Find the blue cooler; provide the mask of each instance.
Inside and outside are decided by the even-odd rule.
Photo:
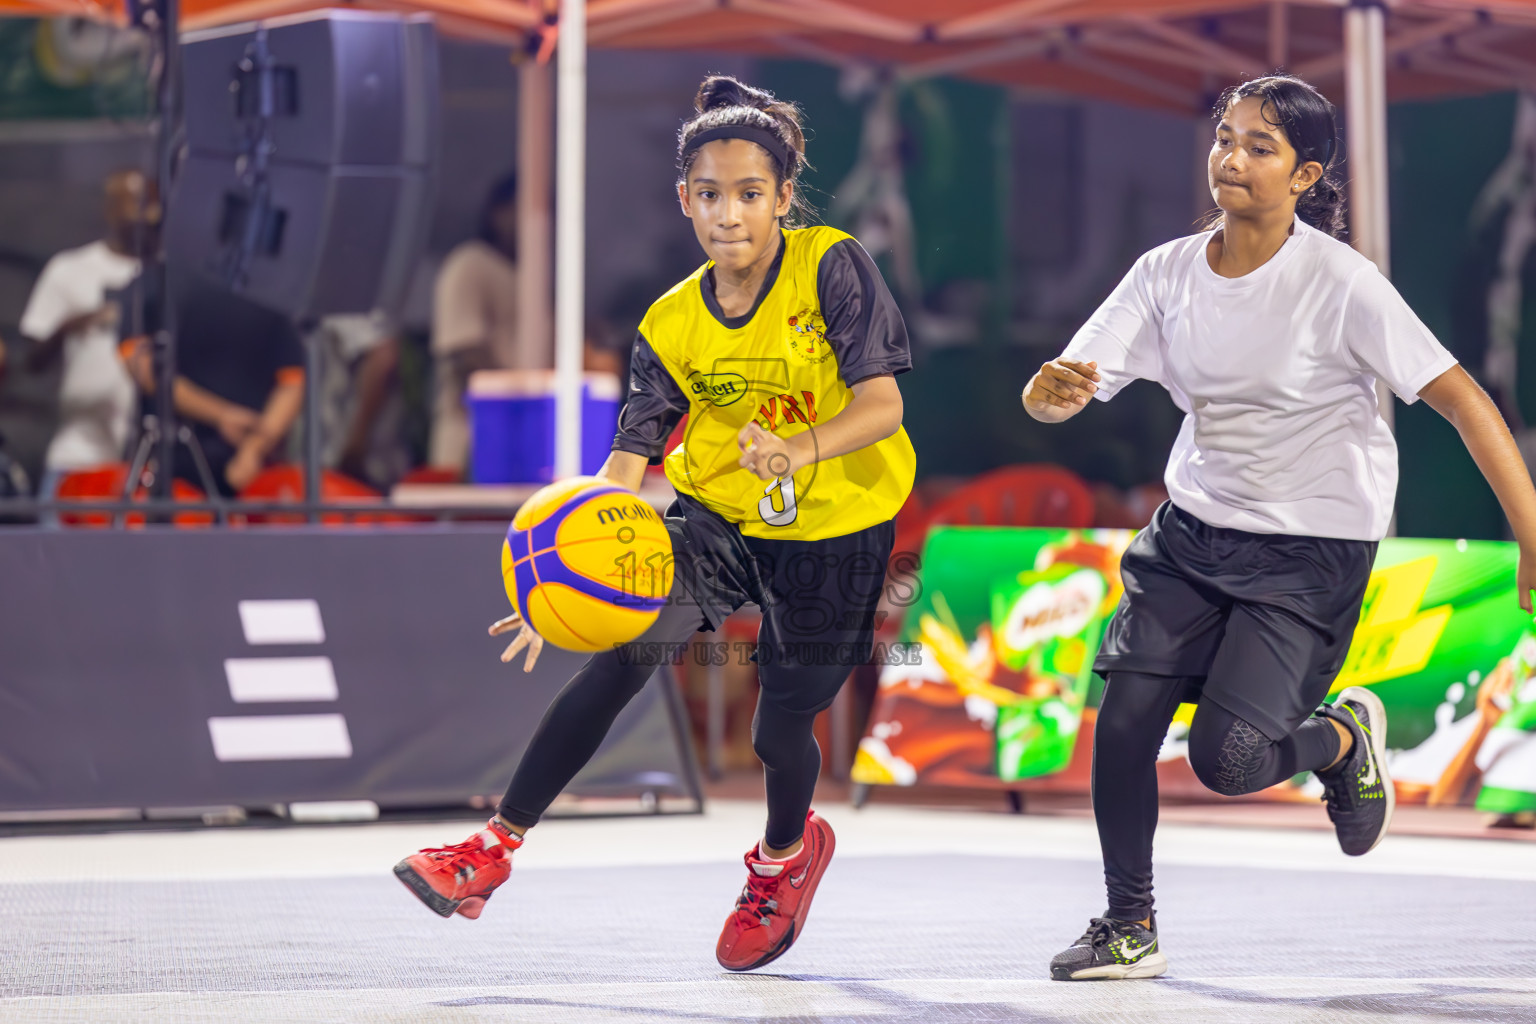
[[[466,397],[471,425],[471,470],[473,482],[481,484],[542,483],[552,482],[555,457],[555,418],[554,371],[542,370],[494,370],[475,372],[469,379]],[[619,378],[611,373],[587,373],[583,374],[582,405],[581,473],[594,474],[609,455],[617,424],[622,388]]]

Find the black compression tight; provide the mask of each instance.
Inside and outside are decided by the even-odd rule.
[[[498,809],[502,817],[519,828],[531,828],[565,787],[595,753],[620,712],[642,690],[656,666],[609,651],[594,655],[559,692],[539,725]],[[764,765],[768,804],[767,845],[779,849],[793,845],[801,836],[820,767],[820,753],[812,732],[815,712],[790,712],[760,696],[753,724],[753,746]],[[698,610],[683,603],[667,606],[641,640],[648,652],[686,642],[699,626]]]
[[[1144,920],[1152,911],[1152,844],[1158,816],[1158,794],[1155,767],[1158,751],[1186,688],[1187,679],[1117,671],[1109,675],[1095,726],[1092,783],[1094,810],[1104,859],[1109,916],[1125,920]],[[1325,767],[1337,758],[1341,742],[1331,722],[1313,717],[1287,736],[1275,741],[1248,722],[1207,699],[1200,701],[1189,732],[1189,760],[1200,781],[1216,792],[1231,796],[1254,793],[1303,772]]]
[[[765,842],[770,848],[781,850],[790,847],[801,838],[821,767],[821,754],[812,729],[816,713],[785,710],[760,694],[752,726],[753,747],[765,769],[765,784],[768,808]]]

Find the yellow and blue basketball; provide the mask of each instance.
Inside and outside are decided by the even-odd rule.
[[[672,545],[661,515],[633,492],[610,481],[592,477],[574,477],[543,487],[520,508],[506,533],[501,558],[504,586],[513,606],[543,639],[560,647],[577,651],[599,651],[635,639],[655,620],[669,593],[673,575]]]

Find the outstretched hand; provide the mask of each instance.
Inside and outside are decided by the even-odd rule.
[[[500,659],[504,663],[511,662],[525,647],[527,651],[523,667],[525,673],[532,670],[542,650],[544,639],[530,627],[516,611],[514,613],[492,624],[489,628],[489,634],[495,637],[519,629],[518,634],[503,652]]]
[[[1082,409],[1097,390],[1100,379],[1096,362],[1079,362],[1061,358],[1045,363],[1024,389],[1022,400],[1027,412],[1035,419],[1046,422],[1059,422],[1072,416]]]

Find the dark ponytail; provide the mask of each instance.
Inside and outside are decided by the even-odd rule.
[[[694,101],[696,115],[683,126],[678,137],[678,184],[684,184],[699,151],[688,144],[701,133],[715,129],[733,127],[753,128],[766,131],[780,141],[784,159],[763,147],[776,171],[776,190],[784,181],[797,182],[802,169],[809,166],[805,158],[806,142],[798,106],[791,102],[777,99],[771,92],[749,86],[730,75],[710,75],[701,83]],[[810,214],[810,208],[796,188],[787,220],[789,226],[796,226]]]
[[[1323,168],[1323,175],[1298,197],[1296,210],[1299,217],[1308,224],[1336,238],[1342,237],[1345,230],[1344,196],[1339,178],[1330,173],[1338,158],[1338,137],[1335,106],[1312,85],[1292,75],[1277,74],[1251,80],[1226,90],[1218,101],[1214,115],[1219,119],[1235,104],[1244,98],[1255,97],[1262,99],[1262,115],[1267,123],[1281,130],[1297,154],[1297,168],[1307,161],[1317,161]]]

